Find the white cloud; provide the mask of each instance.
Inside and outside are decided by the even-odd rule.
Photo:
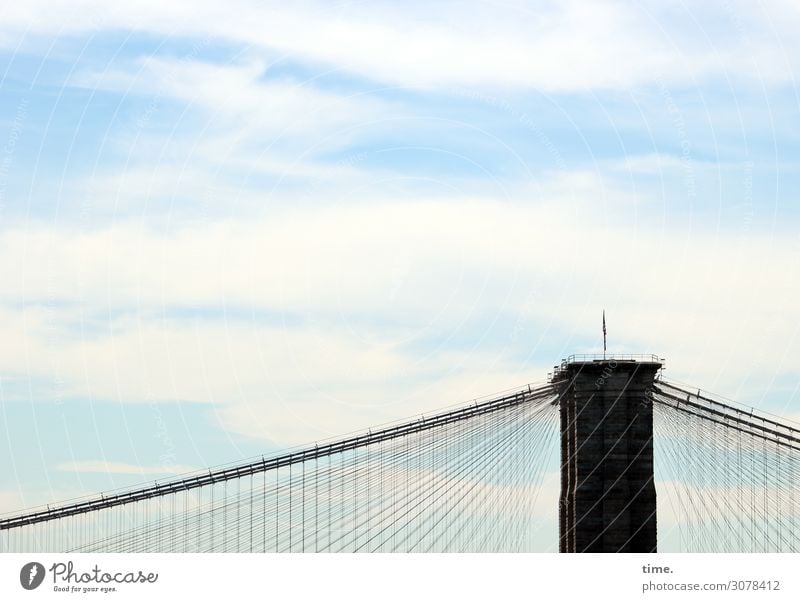
[[[392,121],[403,109],[376,97],[326,90],[308,82],[272,76],[266,64],[257,60],[229,65],[217,65],[197,60],[181,60],[150,57],[102,71],[80,71],[71,78],[71,85],[143,95],[143,107],[126,117],[118,128],[110,129],[105,141],[127,157],[123,165],[113,161],[111,168],[101,167],[77,180],[75,188],[84,205],[91,203],[91,216],[173,214],[175,218],[259,212],[270,195],[270,188],[283,184],[286,188],[351,188],[366,178],[359,153],[334,161],[324,158],[357,141],[362,143],[397,127]],[[179,121],[184,127],[165,126],[163,120],[173,114],[164,106],[175,99],[183,109]],[[381,177],[381,170],[369,170],[370,179]],[[261,185],[267,176],[269,186],[254,186],[253,178]],[[100,156],[97,164],[106,165],[105,157]]]
[[[249,221],[197,222],[166,233],[127,221],[90,232],[33,222],[0,233],[4,261],[0,266],[6,308],[0,314],[7,343],[0,352],[0,368],[7,376],[47,383],[44,394],[127,401],[190,400],[215,404],[217,421],[233,431],[286,443],[303,443],[543,378],[548,367],[524,365],[523,356],[541,357],[540,346],[549,350],[553,364],[566,353],[595,350],[574,348],[569,339],[598,331],[599,310],[606,307],[611,350],[666,355],[669,376],[757,406],[775,378],[793,374],[790,359],[800,353],[797,331],[800,286],[795,268],[800,252],[796,239],[754,234],[747,236],[637,226],[638,203],[633,197],[618,203],[612,186],[598,196],[600,181],[578,174],[572,192],[564,175],[548,188],[553,196],[535,202],[464,199],[332,204],[309,211],[289,208]],[[525,323],[525,341],[495,320]]]
[[[210,127],[215,134],[219,128],[234,132],[228,136],[237,139],[269,136],[267,143],[278,137],[291,138],[311,136],[317,139],[346,127],[380,118],[385,112],[387,104],[372,97],[325,90],[311,81],[302,81],[284,76],[273,77],[268,63],[258,60],[223,65],[204,62],[199,59],[146,57],[127,65],[123,63],[101,71],[82,71],[72,76],[68,84],[83,87],[149,95],[150,102],[134,122],[137,127],[146,127],[164,100],[173,99],[204,109],[208,121],[201,131],[205,138]]]
[[[334,324],[313,326],[267,326],[246,321],[164,321],[150,315],[101,322],[101,331],[81,334],[79,327],[67,338],[58,327],[59,321],[77,319],[73,312],[58,312],[49,318],[44,310],[29,310],[21,314],[4,313],[3,326],[20,321],[29,328],[5,331],[20,345],[0,356],[0,365],[6,377],[33,382],[15,394],[5,390],[5,400],[22,399],[68,401],[75,398],[141,403],[169,400],[185,400],[208,403],[213,416],[224,429],[285,445],[302,444],[343,434],[402,417],[419,414],[543,378],[545,366],[527,369],[516,363],[505,367],[493,352],[441,352],[415,359],[392,342],[391,333],[374,332],[374,340],[366,341]]]
[[[170,36],[217,37],[326,68],[342,69],[378,81],[404,85],[501,85],[535,87],[548,90],[578,90],[635,86],[659,78],[691,84],[705,76],[722,73],[730,77],[789,83],[794,79],[796,49],[793,34],[800,16],[795,6],[786,2],[751,3],[735,2],[709,7],[677,8],[655,2],[634,6],[621,2],[530,2],[515,6],[453,3],[434,7],[384,4],[333,6],[308,1],[290,6],[242,1],[221,5],[216,2],[109,4],[91,0],[76,2],[42,1],[15,4],[6,8],[1,33],[56,35],[87,35],[103,29],[135,29]]]

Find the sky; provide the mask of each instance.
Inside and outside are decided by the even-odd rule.
[[[480,2],[132,2],[29,0],[0,7],[0,433],[0,512],[144,482],[309,443],[546,379],[553,365],[570,354],[602,352],[601,314],[606,310],[609,352],[656,354],[667,359],[664,376],[788,418],[800,419],[800,167],[799,8],[794,2]]]

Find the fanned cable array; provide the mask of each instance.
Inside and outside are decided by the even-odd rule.
[[[797,552],[800,548],[800,426],[790,425],[784,420],[735,405],[695,389],[660,380],[654,389],[654,437],[659,513],[659,551],[716,552]]]
[[[197,552],[554,551],[559,543],[556,526],[559,422],[559,391],[550,384],[542,384],[459,408],[278,455],[141,488],[112,493],[0,518],[0,552],[88,551],[119,552]],[[659,551],[726,552],[798,552],[800,542],[800,426],[660,378],[647,394],[652,400]]]
[[[0,519],[0,550],[32,552],[75,551],[132,552],[236,552],[519,551],[552,549],[555,539],[555,499],[539,499],[546,476],[554,477],[557,463],[558,415],[552,386],[544,384],[454,410],[289,453],[156,485],[103,496]]]

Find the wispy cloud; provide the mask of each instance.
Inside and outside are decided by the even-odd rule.
[[[233,64],[218,64],[197,60],[146,57],[134,61],[127,66],[119,65],[99,71],[83,71],[70,78],[67,85],[143,95],[150,98],[152,106],[169,99],[204,109],[209,117],[206,126],[234,128],[236,137],[268,136],[272,139],[302,137],[305,145],[309,136],[319,139],[333,131],[380,118],[389,104],[367,95],[325,90],[312,80],[304,81],[284,75],[273,76],[268,63],[258,60]],[[145,128],[152,115],[151,104],[146,106],[133,125]]]
[[[751,3],[731,2],[691,13],[687,9],[651,2],[634,6],[621,2],[536,2],[500,7],[478,3],[436,6],[384,4],[333,6],[308,1],[290,6],[239,1],[222,6],[214,2],[120,5],[110,5],[94,0],[67,3],[31,2],[7,8],[2,31],[48,35],[85,35],[102,28],[136,29],[171,36],[212,36],[329,68],[340,69],[377,81],[406,86],[497,85],[534,87],[546,90],[578,90],[635,86],[658,78],[689,83],[717,73],[769,82],[792,82],[796,66],[792,28],[800,19],[796,7],[786,2]]]
[[[533,202],[471,198],[394,203],[387,201],[284,211],[260,220],[199,222],[165,234],[130,222],[90,232],[47,226],[4,232],[6,304],[25,288],[27,308],[7,308],[0,315],[10,344],[0,356],[6,373],[57,379],[66,395],[134,402],[189,400],[216,405],[225,428],[251,436],[300,443],[390,417],[422,411],[435,400],[451,402],[544,377],[547,364],[535,370],[522,361],[529,354],[553,353],[542,361],[557,361],[571,346],[570,340],[596,331],[599,302],[608,309],[611,347],[626,351],[653,351],[668,357],[670,374],[713,391],[759,404],[758,391],[767,389],[774,375],[791,369],[800,339],[784,325],[798,323],[799,278],[793,276],[798,243],[761,234],[720,233],[635,225],[642,204],[633,198],[620,202],[612,185],[606,184],[607,201],[597,195],[599,182],[579,173],[571,191],[561,176],[550,189],[554,196]],[[515,337],[515,320],[540,333],[531,340]],[[101,329],[91,328],[92,316],[100,316]]]

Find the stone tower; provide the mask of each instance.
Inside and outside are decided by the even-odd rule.
[[[656,494],[653,471],[653,417],[651,389],[663,361],[654,356],[571,356],[556,368],[551,380],[559,391],[561,434],[561,492],[559,506],[560,552],[656,552]]]

